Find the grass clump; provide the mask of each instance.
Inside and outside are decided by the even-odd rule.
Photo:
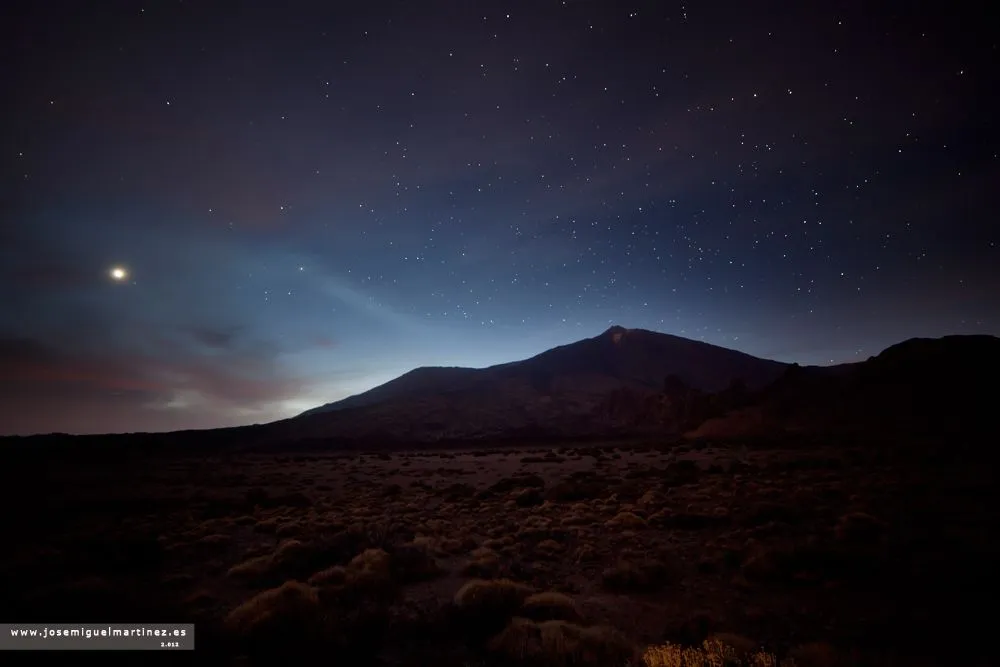
[[[474,579],[468,582],[456,593],[453,603],[456,614],[456,621],[463,629],[470,642],[475,643],[485,640],[499,632],[520,609],[523,603],[537,591],[528,585],[507,579],[489,580]]]
[[[494,578],[499,575],[501,567],[501,562],[498,554],[492,550],[484,547],[479,547],[470,554],[470,559],[461,567],[461,573],[466,576],[470,576],[485,579]]]
[[[638,654],[634,645],[615,629],[605,626],[582,627],[565,621],[553,620],[538,623],[525,618],[516,617],[512,619],[505,629],[489,642],[488,650],[519,665],[543,667],[600,667],[629,664]]]
[[[273,655],[297,647],[304,647],[318,640],[321,635],[323,617],[317,589],[296,581],[288,581],[278,587],[261,592],[234,609],[225,617],[225,626],[239,642],[243,643],[252,654]]]
[[[538,621],[559,620],[570,622],[582,622],[583,617],[575,601],[569,596],[559,592],[549,591],[534,594],[525,599],[518,614],[530,620]]]
[[[230,568],[226,574],[230,577],[247,580],[264,580],[278,576],[285,567],[294,561],[306,551],[305,545],[297,540],[291,539],[281,543],[272,554],[263,555],[251,558]]]
[[[608,527],[612,527],[638,529],[647,527],[647,521],[633,512],[626,511],[622,511],[604,524]]]
[[[793,659],[779,660],[775,655],[761,650],[750,649],[745,639],[727,635],[718,635],[706,639],[700,647],[687,647],[669,643],[647,647],[642,656],[642,664],[646,667],[797,667]]]

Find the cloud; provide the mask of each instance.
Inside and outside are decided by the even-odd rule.
[[[240,328],[234,327],[223,329],[204,326],[196,326],[188,329],[189,335],[197,342],[206,347],[216,349],[228,349],[235,343],[236,338],[240,331]]]
[[[399,312],[390,306],[381,302],[373,296],[368,296],[346,284],[347,283],[327,275],[317,287],[322,293],[336,300],[360,313],[365,314],[383,324],[388,325],[401,332],[415,334],[429,334],[434,330],[416,317]]]
[[[337,346],[337,342],[333,339],[326,336],[317,336],[313,341],[315,347],[325,349],[331,349]]]
[[[220,354],[209,355],[160,340],[160,354],[154,357],[128,353],[96,353],[62,349],[38,339],[26,338],[0,338],[0,375],[6,379],[0,397],[0,419],[6,433],[49,432],[94,432],[123,431],[133,425],[141,430],[223,426],[244,423],[251,417],[264,422],[285,416],[284,405],[308,389],[304,380],[283,370],[277,362],[277,348],[264,344],[251,345],[244,343]]]

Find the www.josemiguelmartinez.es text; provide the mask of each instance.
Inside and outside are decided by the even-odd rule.
[[[179,638],[188,636],[185,628],[152,628],[143,626],[127,627],[86,628],[63,626],[65,627],[23,628],[11,627],[10,632],[12,637],[37,638],[47,639],[52,638],[157,638]]]

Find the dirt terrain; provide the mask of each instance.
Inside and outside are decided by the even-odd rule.
[[[324,656],[335,664],[427,665],[642,664],[642,651],[657,645],[699,646],[709,637],[736,653],[759,648],[794,665],[933,664],[991,664],[981,639],[996,559],[996,511],[988,499],[994,468],[977,461],[965,443],[911,443],[786,438],[742,443],[675,443],[488,450],[122,458],[26,459],[5,467],[2,474],[8,530],[0,570],[2,615],[16,622],[180,621],[197,623],[197,657],[213,664],[271,664],[278,658]],[[649,650],[645,664],[697,664],[689,654],[688,662]]]

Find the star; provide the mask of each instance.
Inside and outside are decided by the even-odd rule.
[[[125,281],[128,277],[128,273],[126,269],[120,266],[116,266],[109,269],[109,274],[112,279],[117,282],[121,282]]]

